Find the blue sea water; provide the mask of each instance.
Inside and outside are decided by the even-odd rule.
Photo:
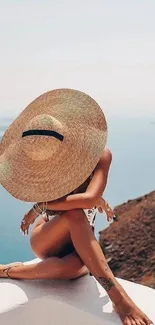
[[[154,171],[155,165],[155,116],[150,117],[129,118],[125,117],[109,117],[108,122],[109,130],[108,145],[112,152],[113,156],[113,160],[109,176],[108,184],[104,196],[112,207],[128,200],[142,195],[152,191],[155,187],[155,175]],[[1,185],[0,187],[0,263],[7,263],[13,261],[25,261],[34,258],[34,257],[29,244],[29,237],[24,237],[19,231],[20,222],[24,214],[31,206],[31,204],[22,202],[13,198]],[[108,225],[103,214],[98,214],[96,224],[96,235],[98,239],[98,231],[107,227]],[[4,119],[0,121],[0,134],[2,135],[4,131],[10,123],[11,121]]]

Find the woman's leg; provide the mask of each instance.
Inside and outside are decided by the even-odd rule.
[[[76,252],[71,240],[70,233],[66,223],[65,219],[58,216],[47,222],[42,218],[36,223],[32,231],[30,240],[32,249],[36,256],[37,256],[44,260],[42,262],[29,265],[24,265],[22,264],[17,267],[10,266],[12,267],[9,271],[9,276],[13,278],[24,279],[72,279],[80,277],[87,274],[88,270]],[[8,265],[0,265],[0,277],[7,277],[6,270]]]
[[[74,252],[67,255],[62,258],[56,257],[49,257],[38,263],[27,265],[20,264],[20,265],[15,266],[11,266],[11,267],[8,272],[8,265],[4,266],[0,266],[0,277],[9,277],[17,279],[31,280],[42,279],[68,279],[66,280],[78,278],[88,273],[88,270],[80,259],[75,251]]]
[[[63,214],[63,217],[67,219],[70,231],[71,238],[73,242],[75,248],[84,263],[99,282],[107,292],[109,296],[114,304],[119,315],[125,325],[148,325],[153,324],[148,318],[134,303],[130,298],[125,291],[117,281],[114,276],[107,263],[103,253],[99,244],[94,236],[93,232],[84,213],[82,209],[77,209],[70,211],[70,214],[67,212]]]
[[[76,250],[84,263],[95,277],[105,289],[113,302],[117,307],[118,313],[124,324],[129,325],[147,325],[152,323],[142,311],[136,306],[116,280],[113,274],[109,268],[99,244],[96,240],[86,217],[82,209],[76,209],[74,210],[68,211],[62,214],[61,217],[64,223],[66,230],[68,227],[71,238]],[[22,271],[22,266],[18,266],[20,267],[15,267],[10,270],[10,276],[19,278]],[[52,224],[49,224],[48,231],[47,229],[48,237],[51,232],[51,241],[53,236]],[[26,269],[28,274],[30,267]],[[45,270],[48,266],[44,264]],[[23,266],[24,271],[25,266]],[[43,239],[46,240],[46,237]]]

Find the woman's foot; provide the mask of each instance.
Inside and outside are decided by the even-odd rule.
[[[124,325],[153,325],[153,322],[137,307],[132,300],[131,301],[128,297],[124,299],[122,299],[124,300],[117,305],[114,305],[113,303],[114,310],[117,312],[121,319]]]
[[[13,267],[19,266],[20,265],[24,263],[18,262],[14,263],[12,263],[4,265],[1,265],[0,263],[0,278],[7,278],[11,277],[9,275],[9,270]]]

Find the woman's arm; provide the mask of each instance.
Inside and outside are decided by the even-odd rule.
[[[93,177],[84,193],[79,193],[71,195],[66,196],[61,198],[47,203],[47,210],[62,211],[75,209],[80,208],[85,209],[89,209],[95,206],[101,205],[104,209],[104,203],[102,200],[101,196],[105,188],[107,183],[108,173],[112,158],[111,152],[106,148],[97,165],[94,171]],[[21,229],[24,233],[28,232],[28,228],[30,224],[32,224],[39,215],[35,213],[32,208],[24,217],[21,224]],[[43,203],[39,203],[40,208],[43,209]]]
[[[79,193],[71,195],[66,196],[56,200],[49,202],[47,202],[47,209],[49,210],[62,211],[76,209],[78,208],[89,209],[95,206],[102,194],[105,189],[107,182],[108,175],[109,169],[111,163],[112,157],[110,150],[106,148],[97,165],[94,171],[94,173],[93,177],[84,193]],[[43,203],[39,203],[40,208],[43,208]]]
[[[112,155],[109,149],[107,148],[106,148],[103,153],[95,169],[94,175],[91,181],[88,186],[86,191],[90,198],[91,196],[94,202],[94,200],[96,201],[101,197],[106,187],[108,178],[109,170],[111,163],[112,159]]]

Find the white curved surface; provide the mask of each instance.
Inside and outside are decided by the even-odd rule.
[[[54,280],[48,281],[39,280],[29,281],[14,280],[8,279],[0,279],[0,324],[23,325],[29,324],[46,325],[48,324],[53,325],[77,325],[105,325],[122,324],[117,315],[112,309],[112,305],[106,292],[93,277],[86,276],[77,280],[71,281],[58,281]],[[155,322],[155,290],[144,286],[120,279],[118,279],[119,282],[139,307]],[[33,263],[40,260],[36,259],[27,263]]]

